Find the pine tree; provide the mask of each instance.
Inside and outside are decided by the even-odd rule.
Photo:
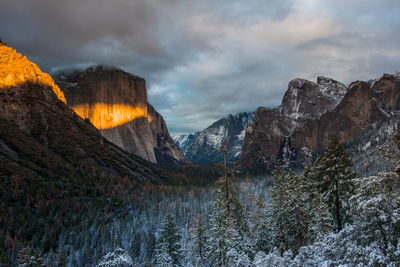
[[[244,215],[243,207],[239,201],[238,192],[238,187],[232,182],[232,178],[227,175],[225,171],[225,175],[216,182],[217,192],[216,199],[213,206],[210,218],[210,226],[211,224],[208,252],[208,258],[212,266],[226,266],[228,262],[227,253],[229,250],[234,249],[240,255],[246,254],[249,258],[253,256],[253,252],[248,233],[247,221]],[[233,178],[233,173],[230,174]]]
[[[310,233],[310,238],[316,241],[320,241],[323,237],[326,234],[333,231],[333,223],[332,216],[329,212],[328,206],[322,198],[320,194],[316,194],[313,199],[311,204],[312,206],[311,210]]]
[[[290,215],[288,212],[288,203],[287,182],[286,173],[284,167],[279,161],[273,173],[273,185],[271,189],[271,200],[268,208],[269,218],[271,224],[272,236],[272,246],[278,248],[281,254],[289,248],[288,231],[287,227],[290,221]]]
[[[2,265],[9,266],[10,264],[10,260],[8,256],[0,246],[0,266]],[[0,240],[2,240],[1,238]]]
[[[192,226],[189,231],[189,256],[195,266],[202,266],[206,265],[206,254],[207,236],[207,232],[206,225],[204,221],[203,215],[200,214],[193,219]]]
[[[272,246],[278,248],[281,253],[289,249],[296,253],[300,247],[306,245],[309,240],[309,222],[310,218],[306,203],[305,185],[302,176],[295,175],[293,171],[286,172],[283,166],[279,161],[273,174],[274,184],[271,190],[271,202],[269,208],[269,212],[272,234]]]
[[[230,223],[228,215],[228,207],[225,193],[220,186],[217,189],[217,197],[213,207],[211,211],[210,218],[210,235],[207,250],[207,257],[210,262],[211,266],[225,266],[227,263],[226,253],[227,253],[229,249],[228,234],[228,228]],[[224,181],[221,182],[224,184]]]
[[[271,241],[270,224],[268,220],[263,220],[260,224],[256,230],[255,235],[255,243],[255,251],[257,252],[261,251],[267,254],[271,251],[272,247]]]
[[[31,247],[25,247],[18,253],[17,262],[18,266],[31,267],[38,267],[45,266],[45,264],[43,259],[37,250]]]
[[[155,258],[155,263],[161,266],[163,263],[166,264],[169,262],[159,262],[160,260],[169,259],[169,257],[172,261],[172,266],[181,266],[183,258],[183,254],[180,243],[181,239],[180,235],[177,232],[177,230],[171,214],[167,214],[164,220],[162,229],[158,241]]]
[[[155,256],[154,262],[156,267],[173,267],[173,260],[169,253],[168,252],[167,244],[166,243],[162,243],[157,250]]]
[[[50,267],[57,267],[57,255],[52,248],[51,248],[48,255],[47,266]]]
[[[61,267],[66,267],[67,265],[67,256],[66,251],[64,246],[60,246],[62,247],[59,247],[58,252],[58,266]]]
[[[353,164],[348,154],[339,142],[337,138],[333,138],[326,151],[316,162],[310,174],[310,178],[314,188],[325,202],[328,207],[333,219],[335,229],[338,233],[342,229],[344,224],[349,220],[348,215],[348,201],[354,190],[354,184],[353,179],[357,177],[357,175],[352,169]]]
[[[307,244],[309,240],[309,229],[310,215],[307,208],[307,196],[305,192],[305,181],[302,176],[296,175],[290,169],[287,179],[287,184],[288,190],[287,194],[289,195],[288,203],[289,211],[292,217],[290,221],[289,242],[290,249],[297,255],[299,248]]]
[[[133,266],[133,261],[126,251],[123,249],[119,247],[117,247],[103,256],[101,260],[98,264],[97,266],[100,267],[122,267],[122,266],[126,267]]]

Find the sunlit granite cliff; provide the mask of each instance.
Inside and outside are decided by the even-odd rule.
[[[111,66],[100,65],[91,67],[83,71],[67,71],[59,72],[54,75],[56,81],[65,93],[68,103],[78,115],[89,120],[107,139],[124,149],[154,163],[167,161],[186,162],[186,157],[174,143],[169,134],[166,124],[162,117],[147,101],[146,83],[144,79],[133,75]]]
[[[160,176],[160,171],[155,172],[156,166],[130,153],[126,152],[102,137],[100,133],[92,124],[78,116],[66,103],[64,94],[49,75],[41,71],[38,66],[10,47],[0,43],[0,178],[20,178],[20,181],[29,181],[28,189],[33,185],[38,186],[45,191],[42,186],[44,181],[56,181],[69,189],[69,184],[84,183],[87,187],[90,181],[99,181],[106,178],[112,178],[119,179],[124,177],[136,182],[144,183],[151,182],[162,182],[167,179]]]

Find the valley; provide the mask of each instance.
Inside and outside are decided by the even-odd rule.
[[[0,2],[0,173],[0,266],[81,267],[85,266],[202,267],[234,267],[400,266],[400,83],[397,15],[400,7],[394,1],[341,3],[337,1],[249,1],[193,2],[177,1],[70,1],[58,2],[42,0],[35,1]]]

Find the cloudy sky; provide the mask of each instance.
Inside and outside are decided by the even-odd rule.
[[[44,0],[1,0],[0,5],[0,38],[34,61],[43,69],[50,72],[61,68],[76,66],[81,67],[101,63],[114,65],[147,79],[149,100],[164,117],[172,134],[195,132],[204,128],[214,121],[231,113],[253,111],[259,106],[278,107],[290,80],[299,77],[315,80],[318,75],[325,75],[347,83],[357,79],[366,80],[378,77],[383,73],[393,73],[400,70],[400,0],[292,0],[198,0],[70,0],[66,1]]]

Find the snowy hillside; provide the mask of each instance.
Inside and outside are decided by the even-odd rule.
[[[197,133],[192,134],[174,135],[172,138],[176,145],[181,148],[182,151],[186,151],[185,150],[190,143],[194,140],[195,136],[196,138],[200,132],[195,132]]]
[[[227,153],[228,160],[233,161],[239,160],[241,156],[242,145],[243,145],[246,128],[253,120],[254,116],[254,112],[250,112],[248,113],[240,113],[223,118],[217,121],[202,131],[194,134],[195,135],[183,135],[174,137],[174,141],[191,161],[204,162],[214,162],[221,161],[223,157],[222,153],[217,150],[219,148],[226,142],[229,146]]]

